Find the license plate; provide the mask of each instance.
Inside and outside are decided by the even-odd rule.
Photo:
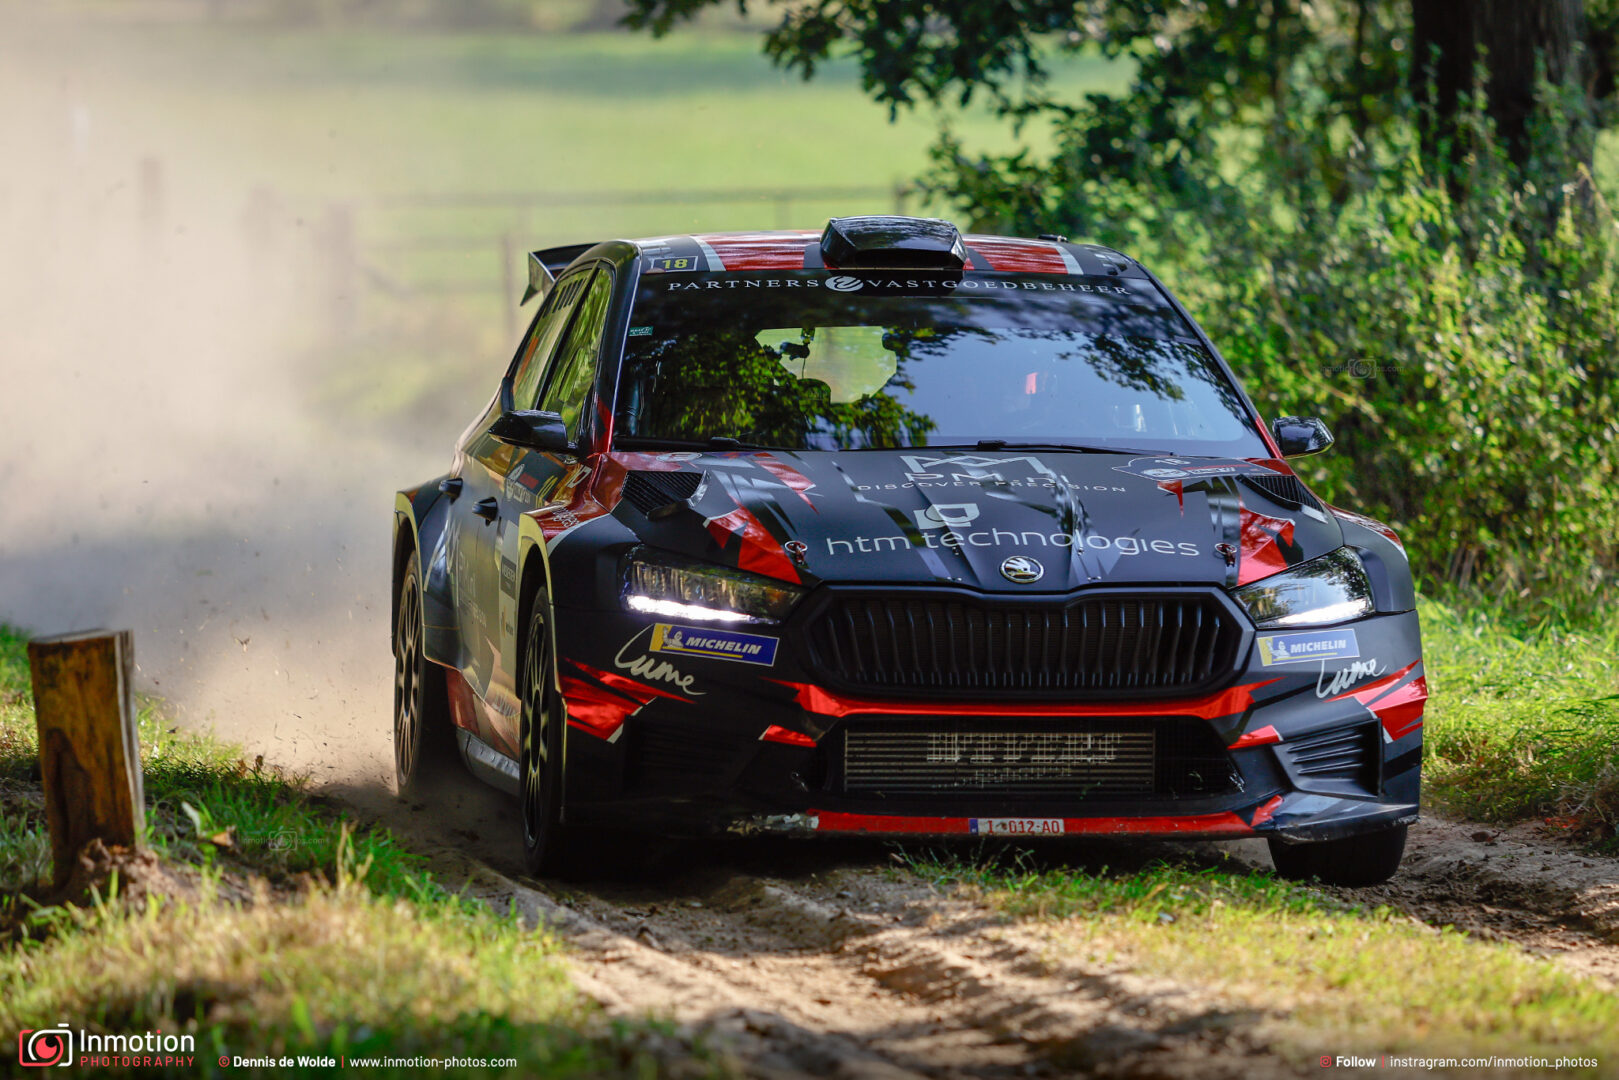
[[[969,819],[970,833],[977,835],[1050,836],[1064,834],[1064,819],[1038,818],[992,818],[988,819]]]

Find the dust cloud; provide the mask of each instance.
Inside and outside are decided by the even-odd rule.
[[[319,223],[265,201],[261,176],[241,174],[176,115],[160,118],[133,106],[142,88],[105,48],[88,49],[72,24],[26,17],[14,6],[0,13],[0,535],[0,619],[38,635],[93,627],[134,628],[141,687],[167,697],[178,717],[325,782],[380,792],[391,784],[387,569],[393,491],[441,472],[471,406],[408,424],[386,424],[310,392],[329,374],[332,288],[315,235]],[[232,122],[254,124],[249,109]]]

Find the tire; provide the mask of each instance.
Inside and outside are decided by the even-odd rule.
[[[565,860],[566,837],[561,823],[564,717],[556,687],[551,632],[546,620],[547,600],[543,592],[533,598],[519,677],[522,685],[520,732],[520,792],[524,870],[534,877],[558,872]]]
[[[401,799],[415,798],[438,774],[442,763],[448,759],[451,742],[448,702],[443,669],[425,660],[422,594],[418,555],[413,552],[400,579],[394,640],[395,668],[393,734],[396,792]]]
[[[1406,842],[1407,826],[1400,825],[1378,831],[1334,840],[1289,844],[1274,838],[1268,840],[1270,853],[1278,875],[1289,880],[1303,881],[1316,879],[1327,885],[1360,886],[1380,884],[1390,879],[1398,869]]]

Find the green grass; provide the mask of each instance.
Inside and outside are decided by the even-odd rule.
[[[1619,832],[1619,614],[1589,624],[1569,625],[1550,617],[1529,626],[1507,614],[1504,604],[1469,595],[1449,604],[1425,600],[1421,612],[1430,695],[1425,724],[1425,779],[1428,793],[1443,809],[1485,822],[1544,818],[1612,848]]]
[[[1376,1047],[1375,1052],[1573,1054],[1609,1059],[1619,1051],[1619,1000],[1605,988],[1510,946],[1477,941],[1452,930],[1434,930],[1386,908],[1357,907],[1308,888],[1244,870],[1153,864],[1134,871],[1034,865],[1025,861],[974,863],[923,855],[912,859],[910,869],[946,889],[965,889],[1046,935],[1052,959],[1079,958],[1089,969],[1131,970],[1213,989],[1226,1008],[1257,1011],[1280,1046],[1303,1065],[1334,1046]]]
[[[510,1058],[506,1072],[549,1077],[721,1076],[728,1069],[718,1056],[653,1022],[608,1023],[572,991],[555,937],[443,886],[386,829],[359,827],[309,795],[302,781],[240,758],[233,747],[169,726],[156,702],[142,701],[140,712],[149,841],[162,860],[168,886],[141,900],[111,881],[108,893],[77,904],[43,907],[19,891],[49,873],[49,852],[40,812],[34,727],[23,638],[0,626],[0,914],[15,932],[0,948],[0,1030],[12,1032],[56,1022],[101,1034],[188,1033],[196,1039],[196,1065],[153,1070],[171,1075],[238,1074],[241,1068],[218,1069],[218,1058],[316,1054]]]

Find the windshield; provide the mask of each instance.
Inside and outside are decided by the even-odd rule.
[[[630,322],[618,389],[615,432],[624,445],[703,444],[715,438],[791,450],[849,450],[904,447],[972,446],[986,440],[1240,457],[1269,456],[1232,386],[1152,284],[1141,279],[876,271],[848,274],[810,270],[737,273],[658,273],[644,276]]]

